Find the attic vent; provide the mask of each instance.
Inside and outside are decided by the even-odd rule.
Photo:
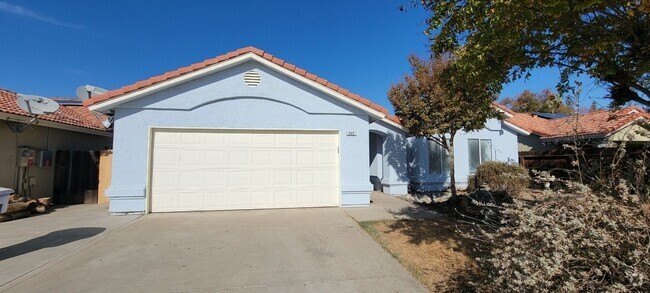
[[[244,83],[250,87],[255,87],[259,85],[261,81],[261,77],[259,73],[255,71],[252,70],[247,72],[244,75]]]

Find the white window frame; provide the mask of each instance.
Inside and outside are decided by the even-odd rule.
[[[428,144],[427,145],[428,151],[427,155],[428,163],[428,174],[439,175],[449,174],[449,167],[445,170],[444,160],[447,160],[449,166],[449,155],[446,149],[437,143],[433,141],[427,140]],[[439,149],[438,156],[439,156],[438,160],[440,165],[439,168],[440,172],[434,171],[431,165],[432,145]]]
[[[493,146],[492,139],[468,138],[468,157],[469,168],[470,174],[474,174],[477,170],[472,170],[471,161],[469,158],[471,155],[471,151],[472,151],[469,147],[469,142],[472,141],[477,141],[478,143],[478,153],[479,161],[477,166],[476,167],[480,166],[483,162],[493,160],[493,153],[492,155]],[[484,160],[483,156],[482,145],[481,141],[489,141],[490,145],[490,159],[488,160]]]

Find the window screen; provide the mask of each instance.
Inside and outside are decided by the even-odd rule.
[[[468,139],[469,153],[469,162],[470,172],[473,174],[481,163],[487,161],[492,160],[492,147],[491,140],[487,139]]]
[[[429,173],[434,174],[447,174],[449,171],[449,156],[446,150],[441,146],[435,142],[429,140]]]

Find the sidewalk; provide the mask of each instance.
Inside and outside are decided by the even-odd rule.
[[[371,196],[372,201],[369,207],[360,207],[342,208],[345,212],[358,222],[369,221],[391,220],[402,219],[418,220],[419,219],[433,219],[441,216],[441,215],[422,206],[408,202],[402,199],[379,192],[373,192]]]

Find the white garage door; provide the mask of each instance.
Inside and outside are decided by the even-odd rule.
[[[339,206],[338,145],[338,133],[330,131],[268,131],[228,130],[193,130],[161,129],[154,131],[151,176],[151,212],[158,212],[281,208]]]

